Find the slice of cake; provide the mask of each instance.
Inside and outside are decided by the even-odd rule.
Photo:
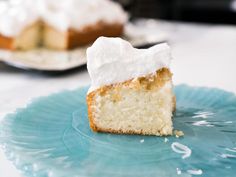
[[[40,32],[41,28],[40,27],[40,23],[37,23],[37,22],[27,27],[23,30],[16,36],[14,37],[10,37],[4,36],[0,34],[0,48],[14,50],[28,50],[36,48],[40,43]]]
[[[119,38],[110,38],[100,37],[95,42],[87,51],[87,64],[88,70],[92,83],[87,95],[88,114],[90,125],[93,131],[102,132],[132,134],[155,135],[161,136],[166,135],[171,135],[173,130],[172,119],[172,113],[175,108],[175,97],[172,88],[172,75],[169,69],[169,65],[171,58],[170,49],[167,44],[160,44],[147,49],[135,49],[127,42]]]
[[[123,10],[120,5],[110,0],[75,0],[57,1],[53,1],[43,0],[45,1],[40,8],[44,24],[43,42],[45,47],[56,49],[69,49],[74,48],[78,46],[82,46],[95,41],[99,36],[103,36],[112,37],[121,36],[123,32],[124,25],[127,20],[127,14]]]
[[[34,7],[34,2],[29,0],[25,0],[20,6],[16,1],[11,0],[11,1],[7,2],[9,1],[0,2],[0,49],[8,49],[13,50],[20,49],[25,50],[32,49],[38,46],[40,41],[40,36],[41,24],[39,21],[39,16]]]
[[[8,0],[8,1],[0,2],[0,48],[12,50],[29,50],[38,47],[44,47],[49,49],[64,50],[71,49],[88,44],[95,41],[100,36],[114,37],[122,35],[124,26],[127,20],[127,15],[123,10],[120,5],[110,0],[52,0]]]

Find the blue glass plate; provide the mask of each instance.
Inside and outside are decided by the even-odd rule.
[[[7,116],[0,126],[0,143],[7,156],[24,175],[30,177],[124,177],[151,177],[188,176],[199,175],[207,177],[231,177],[236,175],[236,96],[231,93],[216,89],[190,87],[185,85],[175,86],[177,101],[177,109],[174,119],[174,125],[175,129],[181,130],[185,133],[185,137],[160,137],[150,136],[120,135],[97,133],[93,133],[89,128],[85,98],[86,96],[87,88],[82,88],[72,91],[68,91],[37,99],[25,108]]]

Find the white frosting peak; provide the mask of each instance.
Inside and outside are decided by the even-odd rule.
[[[0,34],[2,34],[9,37],[18,35],[25,27],[32,24],[38,20],[39,16],[35,6],[37,6],[34,1],[30,0],[10,0],[8,1],[0,2]]]
[[[91,91],[102,86],[121,82],[138,77],[144,76],[148,74],[154,73],[158,70],[164,67],[168,68],[170,63],[171,57],[170,50],[169,46],[165,43],[156,45],[148,49],[139,49],[133,48],[131,44],[126,41],[119,38],[111,38],[101,37],[96,40],[92,46],[87,49],[87,66],[91,79],[91,86],[90,91]]]
[[[4,35],[9,37],[18,35],[24,28],[33,23],[39,19],[43,21],[47,24],[61,31],[65,31],[71,28],[78,30],[81,30],[85,27],[99,22],[112,23],[117,23],[124,24],[127,20],[128,17],[119,4],[116,3],[109,0],[7,0],[9,1],[0,2],[0,33]]]

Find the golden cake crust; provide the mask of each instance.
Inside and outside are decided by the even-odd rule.
[[[118,23],[108,24],[101,22],[99,22],[96,24],[85,27],[81,30],[70,29],[66,32],[61,32],[56,29],[41,22],[38,22],[38,23],[42,29],[38,35],[39,35],[40,41],[42,41],[42,45],[47,48],[49,48],[61,50],[66,50],[71,49],[88,44],[94,42],[97,38],[101,36],[112,37],[117,37],[122,35],[124,25]],[[20,36],[23,34],[27,34],[28,29],[29,29],[34,25],[31,25],[25,29],[19,36],[15,37],[7,37],[1,34],[0,35],[0,48],[4,49],[13,50],[18,49],[18,48],[15,44],[15,40]],[[46,36],[45,38],[45,33],[48,33],[46,32],[51,32]],[[53,33],[54,37],[52,39],[48,39],[52,36]],[[57,44],[59,43],[64,43],[62,44]]]
[[[113,85],[104,86],[89,93],[86,98],[87,102],[88,112],[88,116],[90,124],[91,129],[96,132],[104,132],[122,134],[134,134],[149,135],[142,131],[143,130],[137,132],[135,131],[130,130],[123,132],[125,131],[120,130],[106,129],[96,126],[94,119],[92,108],[92,107],[94,103],[94,98],[96,94],[104,95],[108,91],[112,89],[118,89],[122,86],[125,86],[137,89],[145,88],[146,90],[150,90],[155,88],[161,88],[166,83],[170,81],[171,81],[172,75],[172,74],[169,69],[165,68],[158,70],[155,74],[151,74],[147,76],[129,80],[122,83],[112,84]],[[173,106],[173,112],[175,111],[176,103],[175,95],[172,102]],[[116,99],[119,99],[119,96],[115,96],[113,101],[116,101]],[[160,131],[159,137],[163,135]]]
[[[65,50],[72,49],[77,47],[86,45],[95,41],[98,37],[102,36],[111,37],[117,37],[122,35],[123,31],[123,24],[108,24],[101,22],[98,23],[94,25],[87,26],[80,30],[70,29],[67,32],[63,32],[59,31],[53,27],[45,25],[44,26],[43,42],[45,47],[60,50]]]
[[[124,25],[122,24],[108,24],[101,22],[98,23],[94,25],[88,26],[83,29],[79,31],[71,29],[69,30],[68,35],[68,42],[67,49],[76,48],[74,47],[81,46],[86,45],[86,44],[94,42],[97,38],[101,36],[110,37],[117,37],[122,35]]]
[[[13,42],[14,44],[14,39],[9,37],[4,36],[0,34],[0,48],[4,49],[13,50],[14,49],[14,45]]]

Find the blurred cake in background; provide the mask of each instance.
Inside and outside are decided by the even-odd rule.
[[[0,4],[0,48],[9,49],[13,50],[14,49],[24,49],[22,50],[31,49],[37,47],[40,41],[40,27],[39,16],[38,12],[35,7],[36,3],[34,1],[24,0],[17,1],[15,0],[10,0],[8,1],[1,1]]]
[[[109,0],[66,0],[62,1],[54,0],[43,0],[39,6],[42,12],[42,17],[44,24],[44,31],[43,40],[46,47],[59,49],[72,48],[83,45],[87,44],[94,41],[97,37],[102,36],[120,36],[123,31],[123,26],[127,19],[126,13],[122,10],[121,6]]]
[[[95,131],[102,132],[120,133],[129,134],[158,135],[156,136],[171,135],[173,130],[172,121],[172,113],[175,108],[175,97],[172,88],[172,75],[169,68],[171,57],[169,46],[165,43],[156,45],[148,49],[135,49],[127,42],[119,38],[111,38],[99,37],[92,46],[87,49],[87,63],[88,71],[90,75],[92,83],[87,95],[88,115],[91,128]]]
[[[65,50],[88,44],[94,41],[100,36],[114,37],[122,35],[124,25],[127,20],[127,15],[123,10],[120,5],[109,0],[10,0],[6,2],[1,2],[0,7],[0,48],[14,50],[19,50],[17,49],[26,50],[33,49],[39,46],[51,49]]]

